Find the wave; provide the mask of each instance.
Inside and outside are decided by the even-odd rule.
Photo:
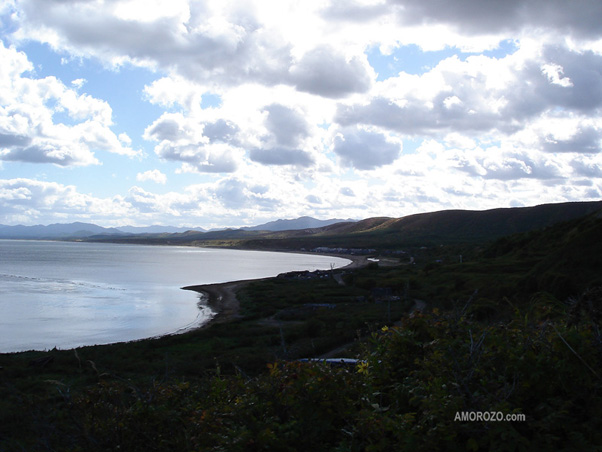
[[[58,278],[53,278],[35,277],[11,274],[0,274],[0,280],[6,281],[25,282],[36,284],[70,286],[103,290],[126,291],[127,289],[120,287],[95,283],[84,281],[70,280]]]

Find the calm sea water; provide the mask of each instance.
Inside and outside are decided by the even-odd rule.
[[[316,255],[177,247],[37,241],[0,240],[0,353],[36,349],[68,348],[80,346],[133,340],[176,332],[208,321],[213,314],[209,308],[199,305],[199,294],[179,289],[184,286],[273,276],[285,271],[327,269],[333,264],[338,268],[349,263],[344,259]]]

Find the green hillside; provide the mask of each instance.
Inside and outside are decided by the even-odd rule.
[[[491,245],[485,252],[485,256],[499,260],[507,259],[537,261],[524,276],[522,287],[528,291],[546,290],[556,293],[561,297],[570,296],[583,290],[588,286],[602,283],[602,215],[600,211],[585,217],[566,222],[544,229],[502,238]]]
[[[93,240],[116,242],[238,247],[252,249],[287,249],[291,250],[310,249],[321,247],[344,248],[374,248],[380,250],[413,246],[424,246],[457,244],[462,243],[481,243],[507,235],[541,228],[583,216],[602,209],[602,201],[552,204],[519,208],[504,208],[481,211],[449,210],[411,215],[400,218],[379,217],[366,219],[356,222],[343,222],[319,228],[272,232],[231,229],[220,231],[202,232],[192,231],[174,234],[149,234],[116,238],[111,236],[96,236]]]

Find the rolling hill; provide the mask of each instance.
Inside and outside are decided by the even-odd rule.
[[[99,234],[108,235],[114,235],[118,234],[123,235],[123,232],[114,228],[106,228],[89,223],[75,222],[76,223],[62,224],[40,225],[28,226],[18,225],[14,226],[0,225],[0,239],[55,239],[78,238],[84,238]]]
[[[259,231],[235,229],[205,232],[190,231],[185,233],[121,237],[107,236],[96,236],[94,240],[120,241],[132,243],[146,243],[235,247],[253,249],[285,249],[290,250],[313,249],[318,247],[341,248],[374,248],[380,250],[412,246],[428,246],[467,243],[482,243],[512,234],[539,229],[587,215],[602,209],[602,201],[589,202],[574,202],[515,208],[501,208],[481,211],[459,210],[449,210],[411,215],[399,218],[380,217],[370,218],[354,222],[341,222],[321,227],[279,231]]]

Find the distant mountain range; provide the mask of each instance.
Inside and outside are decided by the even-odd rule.
[[[174,233],[183,233],[192,230],[201,232],[205,232],[205,229],[197,227],[193,228],[189,227],[178,227],[168,226],[154,225],[152,226],[143,227],[127,226],[120,226],[116,229],[123,233],[132,234],[151,234]]]
[[[113,236],[157,234],[180,234],[192,231],[199,233],[208,232],[202,228],[191,228],[155,225],[146,227],[122,226],[115,228],[106,228],[91,223],[73,222],[75,223],[27,226],[21,225],[12,226],[0,225],[0,238],[5,239],[83,239],[95,236]],[[260,225],[233,230],[256,231],[281,231],[324,227],[338,222],[355,220],[341,220],[337,219],[321,220],[305,216],[297,219],[285,220],[277,220]]]
[[[354,222],[357,220],[347,219],[348,220],[338,219],[320,220],[306,216],[299,217],[301,218],[283,220],[281,219],[252,227],[243,227],[242,230],[255,231],[278,231],[295,230],[319,228],[342,222]]]
[[[0,226],[0,238],[51,239],[75,239],[129,243],[212,246],[236,247],[254,249],[282,249],[349,248],[389,249],[410,246],[429,246],[447,244],[490,241],[507,235],[544,228],[587,215],[602,209],[602,201],[547,204],[532,207],[491,209],[483,211],[449,210],[411,215],[399,218],[378,217],[361,220],[319,220],[309,217],[303,217],[293,220],[279,220],[248,228],[205,231],[198,229],[176,228],[157,226],[146,228],[127,227],[119,228],[105,228],[92,224],[83,223],[57,224],[46,226]]]
[[[12,226],[0,225],[0,238],[7,239],[45,239],[68,238],[84,238],[99,234],[108,235],[123,235],[123,232],[115,228],[106,228],[88,223],[75,222],[67,224],[59,224],[27,226],[20,225]]]
[[[83,239],[98,235],[109,236],[139,235],[144,234],[173,233],[182,233],[190,230],[192,228],[181,228],[157,225],[146,227],[139,227],[127,226],[116,228],[107,228],[89,223],[75,222],[66,224],[59,224],[27,226],[20,225],[12,226],[0,225],[0,238],[5,239],[73,239],[79,238]],[[195,231],[204,231],[199,228]]]

